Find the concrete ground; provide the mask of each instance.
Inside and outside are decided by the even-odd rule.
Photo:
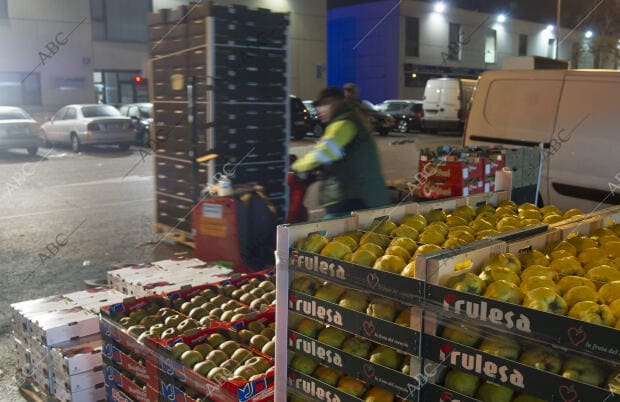
[[[180,255],[191,255],[191,250],[161,238],[151,232],[154,206],[152,158],[136,148],[122,153],[112,147],[102,147],[75,154],[67,149],[40,149],[38,157],[28,157],[24,151],[0,151],[0,264],[1,292],[0,297],[0,381],[0,400],[5,401],[23,401],[17,390],[14,374],[15,359],[9,324],[9,304],[16,302],[84,289],[83,279],[104,278],[111,265],[121,263],[137,263],[158,260]],[[458,145],[461,138],[418,134],[392,134],[377,139],[386,179],[411,178],[416,173],[419,150],[427,146]],[[305,202],[316,218],[322,214],[317,201],[317,185],[312,185]],[[291,152],[302,155],[310,149],[315,139],[291,142]]]

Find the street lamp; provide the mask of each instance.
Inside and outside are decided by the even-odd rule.
[[[590,30],[588,30],[587,32],[586,30],[585,37],[585,38],[589,39],[592,38],[593,34],[594,33]]]
[[[546,27],[546,31],[549,32],[553,32],[554,30],[554,26],[550,24]]]
[[[436,2],[434,6],[434,11],[438,13],[442,13],[446,10],[446,6],[445,3],[441,2]]]
[[[496,19],[498,23],[504,23],[506,20],[506,16],[503,14],[499,14]]]

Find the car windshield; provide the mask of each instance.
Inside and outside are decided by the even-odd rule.
[[[140,105],[139,108],[141,117],[144,118],[151,118],[152,116],[152,112],[153,106],[151,105]]]
[[[364,100],[362,100],[361,103],[361,107],[362,109],[371,110],[376,110],[375,105],[373,105],[370,101]]]
[[[121,113],[115,108],[111,106],[107,105],[98,105],[94,106],[85,106],[81,108],[83,116],[86,118],[95,117],[116,117],[121,116]]]
[[[0,110],[0,120],[20,120],[31,119],[31,118],[28,114],[23,111],[19,110]]]
[[[304,101],[303,103],[308,111],[311,113],[316,113],[316,109],[314,106],[312,101]]]

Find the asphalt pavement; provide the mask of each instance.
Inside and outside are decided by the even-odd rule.
[[[83,281],[87,279],[104,279],[111,265],[118,264],[150,262],[182,255],[191,255],[191,249],[171,242],[153,233],[154,199],[153,159],[148,151],[136,148],[123,152],[114,147],[98,147],[76,154],[65,148],[41,148],[37,156],[31,157],[23,151],[0,151],[0,276],[2,283],[0,298],[0,360],[4,363],[0,369],[0,392],[3,401],[23,401],[15,386],[14,371],[14,350],[10,333],[10,303],[85,289]],[[376,137],[386,179],[411,178],[416,173],[419,150],[425,147],[460,143],[460,138],[419,134],[392,134],[386,137]],[[322,212],[318,204],[317,185],[312,185],[305,199],[313,218],[321,217]],[[317,139],[309,139],[291,142],[291,152],[301,156],[311,148]]]

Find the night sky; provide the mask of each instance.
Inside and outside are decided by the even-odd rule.
[[[510,17],[548,24],[550,23],[555,24],[556,16],[556,0],[444,0],[447,4],[455,7],[473,10],[477,10],[487,13],[505,13]],[[587,14],[587,10],[594,6],[598,2],[583,0],[563,0],[562,15],[562,26],[571,28],[582,18]],[[327,0],[328,8],[350,5],[381,0]],[[399,0],[393,0],[395,5]],[[430,0],[423,0],[421,1],[434,2]],[[615,0],[606,0],[612,2]],[[598,11],[602,11],[601,7]]]

